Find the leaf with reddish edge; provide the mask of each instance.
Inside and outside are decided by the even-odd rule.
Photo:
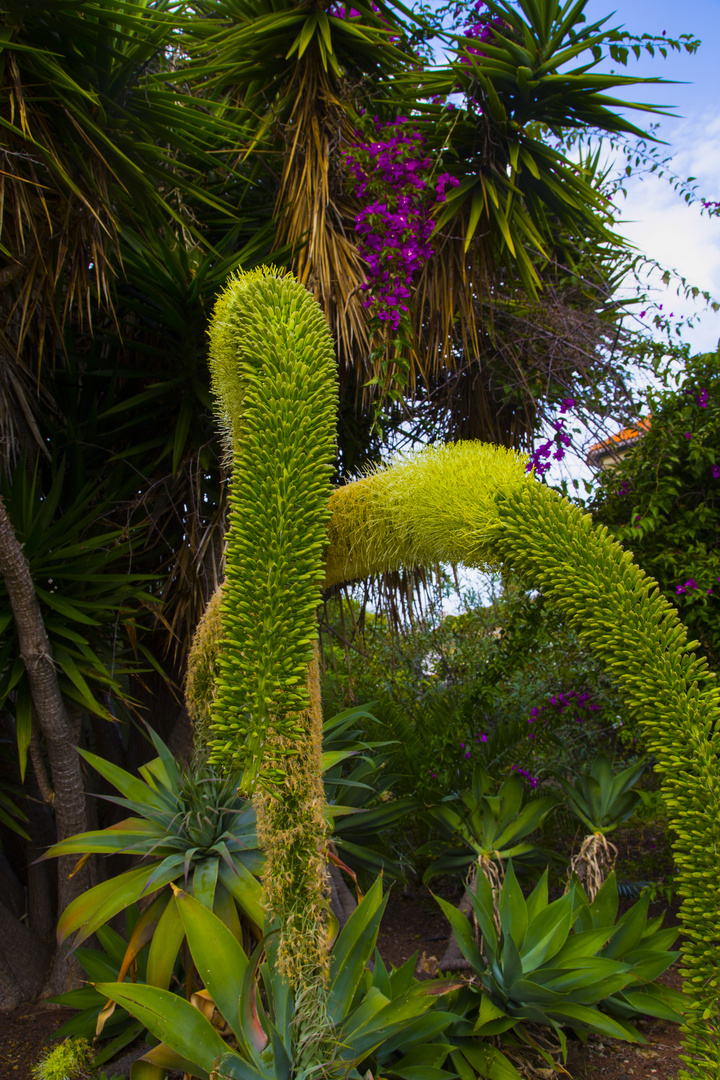
[[[91,888],[73,901],[64,911],[58,922],[57,933],[58,944],[62,944],[73,932],[79,931],[75,946],[81,943],[99,927],[124,908],[137,901],[142,894],[148,877],[149,871],[147,867],[138,867]]]
[[[181,917],[191,954],[199,975],[217,1007],[231,1028],[242,1047],[245,1040],[238,1007],[248,962],[246,954],[231,932],[215,914],[194,897],[173,886],[175,901]]]
[[[264,1067],[264,1063],[261,1055],[268,1043],[268,1037],[258,1016],[257,999],[257,971],[266,948],[262,941],[255,950],[244,972],[242,988],[239,1004],[239,1019],[244,1042],[252,1058],[261,1071]]]

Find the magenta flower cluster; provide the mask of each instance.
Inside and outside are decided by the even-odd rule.
[[[584,718],[581,711],[590,712],[598,711],[599,706],[592,702],[589,692],[565,691],[552,696],[547,704],[532,708],[528,724],[534,724],[545,712],[544,724],[548,724],[551,713],[561,714],[568,708],[573,708],[578,711],[575,717],[577,723],[581,724]],[[534,733],[530,733],[529,738],[534,738]]]
[[[530,787],[537,788],[539,781],[539,777],[533,777],[528,770],[526,770],[514,764],[511,769],[526,779]]]
[[[488,12],[483,10],[486,6],[484,0],[476,0],[473,10],[466,21],[463,31],[465,37],[477,40],[480,44],[492,40],[492,27],[502,25],[502,20],[495,18]],[[486,55],[484,51],[473,46],[466,46],[467,52],[473,55],[482,56]],[[471,63],[467,57],[461,57],[461,63]]]
[[[695,592],[700,590],[700,587],[694,579],[690,578],[682,585],[676,585],[676,595],[680,595]],[[706,591],[707,595],[714,595],[714,587],[710,586]],[[717,579],[720,584],[720,576]]]
[[[565,449],[572,445],[572,437],[565,431],[566,417],[562,416],[551,424],[556,433],[554,437],[546,441],[534,450],[526,467],[527,472],[534,470],[538,476],[544,475],[551,467],[550,457],[560,462],[565,456]],[[564,414],[575,405],[575,399],[571,397],[561,400],[560,413]]]
[[[361,16],[361,12],[355,8],[345,5],[342,6],[335,4],[328,9],[328,14],[333,17],[341,19],[352,18],[356,18]],[[373,0],[371,0],[370,6],[373,12],[379,12],[379,9]]]
[[[463,742],[460,745],[463,755],[466,759],[470,759],[472,752],[472,746]],[[474,738],[475,744],[478,744],[487,742],[487,735],[484,733],[476,733]]]
[[[407,315],[413,277],[432,253],[430,238],[434,225],[430,217],[431,202],[444,202],[448,187],[456,187],[460,182],[448,173],[440,175],[432,188],[430,176],[432,161],[424,152],[425,140],[419,131],[410,129],[404,116],[384,124],[375,117],[375,139],[358,143],[346,157],[355,194],[367,202],[356,218],[355,231],[359,238],[359,250],[369,267],[368,279],[362,286],[369,294],[362,304],[397,331],[402,318]]]

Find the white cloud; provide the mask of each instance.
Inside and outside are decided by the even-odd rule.
[[[688,205],[663,178],[652,175],[629,179],[627,186],[627,199],[618,198],[617,205],[623,220],[617,227],[640,251],[669,269],[676,270],[691,285],[709,292],[713,298],[720,299],[720,218],[701,214],[700,203]],[[673,125],[673,172],[683,177],[696,176],[699,195],[711,200],[720,199],[718,180],[720,173],[720,117],[714,112],[703,110]],[[693,328],[688,327],[682,337],[689,342],[693,352],[715,350],[720,336],[720,314],[707,311]],[[678,297],[676,284],[666,289],[655,274],[647,279],[655,290],[654,295],[665,311],[690,316],[704,306]]]

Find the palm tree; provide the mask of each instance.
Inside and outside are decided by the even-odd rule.
[[[606,252],[627,250],[615,232],[596,165],[572,162],[559,147],[566,132],[641,135],[641,130],[619,113],[611,89],[652,81],[597,73],[599,59],[624,36],[601,21],[584,23],[585,0],[490,0],[481,20],[483,43],[478,51],[477,29],[467,26],[453,38],[454,59],[440,66],[423,63],[416,41],[432,31],[399,3],[340,5],[328,2],[202,0],[193,8],[204,17],[196,31],[201,39],[191,56],[212,87],[256,118],[254,133],[244,152],[263,161],[275,198],[276,244],[291,247],[293,269],[323,306],[337,344],[341,394],[341,458],[354,462],[373,447],[359,420],[372,401],[393,392],[404,399],[396,411],[404,422],[429,411],[445,438],[481,437],[516,446],[530,438],[543,397],[566,397],[575,384],[597,377],[602,346],[620,324]],[[378,331],[362,307],[367,268],[360,254],[353,224],[362,203],[350,192],[345,154],[357,141],[362,112],[389,121],[401,113],[422,129],[435,176],[446,168],[459,183],[435,209],[434,251],[416,282],[410,302],[412,329],[406,341]],[[550,331],[562,339],[562,352],[527,346],[528,333],[545,339]],[[578,323],[584,319],[583,348],[574,347]],[[457,92],[463,94],[462,108],[442,103]],[[653,106],[623,103],[624,107],[649,112]],[[621,372],[614,388],[621,396],[624,388]]]
[[[108,676],[108,665],[139,648],[136,620],[123,606],[137,583],[137,571],[150,570],[156,580],[165,567],[150,543],[144,566],[134,556],[140,541],[133,505],[149,467],[138,469],[114,407],[128,397],[118,334],[137,319],[119,287],[133,259],[164,231],[166,266],[174,255],[196,270],[201,262],[200,213],[214,214],[216,229],[232,247],[232,230],[241,219],[223,193],[237,128],[230,111],[191,93],[180,80],[175,39],[184,22],[166,3],[120,0],[112,4],[60,0],[50,8],[10,2],[0,10],[3,35],[0,241],[5,258],[0,305],[1,480],[7,506],[1,502],[3,603],[16,633],[6,637],[0,668],[0,695],[13,716],[22,774],[29,749],[44,797],[51,803],[59,839],[88,826],[84,782],[74,748],[91,713],[112,721],[106,695],[128,700],[127,686]],[[181,379],[167,472],[171,474],[185,454],[189,417],[198,412]],[[90,866],[68,879],[68,866],[57,877],[60,908],[87,887]],[[56,989],[68,974],[60,962],[49,981]],[[21,550],[20,543],[41,519],[46,524],[33,532],[37,542]],[[34,653],[49,658],[40,687]],[[159,664],[147,650],[135,654],[143,664]],[[214,255],[223,276],[233,263]],[[109,339],[117,346],[109,373]],[[235,188],[245,185],[242,173],[233,178]],[[198,288],[191,271],[184,285]],[[169,542],[179,548],[178,529]],[[74,491],[71,502],[62,475]],[[104,642],[114,642],[106,659]],[[88,636],[87,624],[101,628]]]

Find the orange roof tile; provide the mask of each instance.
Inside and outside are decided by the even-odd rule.
[[[595,444],[588,449],[588,456],[595,454],[599,451],[617,449],[622,446],[630,444],[640,437],[650,428],[652,418],[649,416],[639,420],[636,427],[630,427],[623,429],[618,433],[601,442]]]

